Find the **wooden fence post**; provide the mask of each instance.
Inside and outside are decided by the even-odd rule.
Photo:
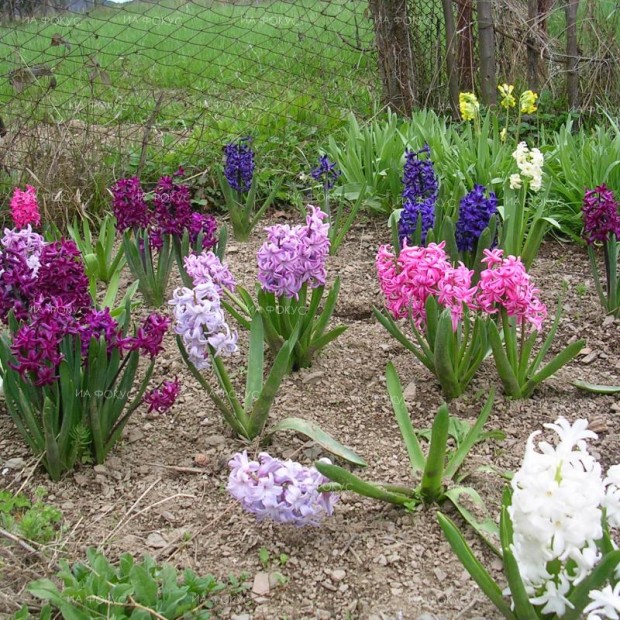
[[[527,47],[527,62],[528,84],[529,88],[537,91],[539,85],[538,56],[536,46],[536,40],[535,33],[538,29],[539,7],[539,0],[528,0],[528,20]]]
[[[411,25],[409,21],[407,9],[407,0],[369,0],[369,7],[373,19],[380,77],[382,81],[384,105],[388,106],[398,113],[408,116],[416,106],[416,95],[414,67],[410,35]]]
[[[566,48],[567,64],[567,96],[569,109],[576,109],[579,104],[579,83],[578,64],[579,60],[578,55],[577,28],[577,17],[579,5],[579,0],[567,0],[566,11]]]
[[[450,104],[453,117],[458,117],[459,89],[459,80],[456,55],[456,43],[457,45],[455,23],[452,5],[452,0],[442,0],[442,6],[444,15],[446,34],[446,66],[448,77],[448,81]]]
[[[494,105],[497,101],[497,86],[495,70],[495,36],[493,19],[492,14],[492,0],[477,0],[477,17],[479,36],[479,55],[480,61],[481,95],[482,101],[487,105]]]

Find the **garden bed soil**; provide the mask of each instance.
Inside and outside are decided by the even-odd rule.
[[[157,366],[160,379],[180,376],[183,384],[181,397],[168,415],[157,417],[133,416],[123,438],[103,466],[84,465],[54,484],[33,461],[3,407],[0,411],[0,487],[32,493],[42,485],[49,491],[46,501],[62,508],[65,529],[57,543],[41,550],[43,556],[34,555],[15,543],[0,539],[0,616],[14,612],[20,602],[35,602],[23,591],[28,580],[50,574],[57,559],[81,560],[89,546],[104,549],[113,559],[125,552],[154,555],[160,560],[222,578],[244,575],[248,588],[222,597],[217,608],[218,617],[245,619],[494,619],[498,615],[453,555],[436,521],[436,506],[413,513],[344,492],[333,515],[320,527],[297,528],[256,521],[227,494],[228,460],[240,449],[255,454],[259,448],[235,439],[210,401],[184,368],[172,336],[167,336],[167,346]],[[372,220],[353,228],[338,256],[329,260],[329,282],[338,274],[343,282],[333,322],[347,325],[349,329],[326,349],[311,368],[284,379],[269,421],[296,415],[313,421],[368,460],[366,479],[410,483],[409,465],[385,387],[386,362],[393,361],[407,390],[410,414],[416,428],[428,428],[441,401],[439,386],[431,374],[383,330],[371,313],[372,306],[381,304],[374,263],[377,246],[389,238],[384,225]],[[566,283],[561,322],[553,352],[576,338],[587,338],[587,349],[525,401],[506,401],[500,389],[487,427],[505,431],[506,439],[476,445],[464,467],[473,472],[467,483],[479,490],[493,516],[497,514],[503,482],[496,474],[475,472],[479,466],[492,464],[502,471],[518,468],[528,434],[561,415],[571,420],[588,417],[600,438],[592,445],[606,465],[620,461],[619,398],[582,393],[570,384],[575,378],[601,384],[620,383],[620,322],[607,320],[597,300],[584,248],[548,240],[531,271],[552,314]],[[490,387],[499,383],[491,360],[487,360],[467,393],[450,405],[451,413],[471,421],[476,416]],[[258,228],[246,245],[231,241],[226,260],[241,283],[252,290],[256,275],[255,254],[265,235]],[[317,446],[293,434],[279,433],[268,449],[273,456],[296,459],[308,464],[324,453]],[[477,553],[496,575],[502,563],[469,531],[465,534]],[[226,360],[228,367],[241,369],[248,340],[242,335],[239,357]],[[25,466],[8,470],[2,463],[23,457]],[[263,546],[271,555],[266,568],[258,557]],[[277,560],[282,553],[289,558],[282,566]],[[283,220],[271,215],[269,224]]]

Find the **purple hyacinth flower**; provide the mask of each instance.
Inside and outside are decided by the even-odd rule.
[[[231,142],[224,147],[225,162],[224,167],[224,174],[228,183],[233,190],[240,192],[248,192],[252,183],[255,168],[254,157],[254,153],[251,147],[251,137],[247,137],[235,142]]]
[[[615,235],[616,239],[620,239],[620,213],[618,209],[618,204],[612,192],[607,186],[603,184],[592,190],[586,191],[584,198],[582,207],[584,223],[584,229],[583,234],[588,244],[607,241],[610,235]]]
[[[311,175],[314,179],[321,182],[325,191],[332,189],[336,181],[342,173],[336,168],[336,163],[332,163],[329,159],[327,155],[324,155],[319,158],[319,164],[316,168],[312,170]]]
[[[205,250],[212,248],[217,242],[216,234],[217,228],[217,220],[211,215],[193,212],[191,215],[188,226],[190,244],[194,245],[198,242],[198,238],[202,233],[202,243],[200,249]]]
[[[468,252],[472,251],[481,234],[488,225],[492,216],[497,213],[497,198],[494,192],[490,192],[486,197],[486,187],[476,184],[472,190],[464,197],[460,200],[459,217],[456,227],[456,241],[459,252]]]
[[[218,256],[210,251],[199,254],[192,254],[184,258],[184,267],[187,273],[192,279],[194,285],[202,284],[208,282],[213,282],[219,295],[221,295],[223,287],[231,292],[235,292],[236,282],[234,277],[226,265],[221,262]]]
[[[267,240],[258,251],[257,258],[259,270],[258,279],[265,291],[290,298],[297,298],[302,286],[307,283],[312,289],[325,284],[326,279],[326,262],[330,247],[329,234],[329,224],[325,222],[327,215],[318,208],[310,205],[305,226],[274,225],[266,228]]]
[[[260,453],[257,461],[250,461],[246,451],[236,454],[229,463],[231,470],[227,487],[232,496],[239,501],[245,510],[255,515],[258,521],[270,519],[276,522],[292,524],[298,527],[309,525],[319,525],[323,518],[333,514],[333,509],[338,497],[335,493],[319,491],[319,486],[330,482],[313,467],[306,467],[290,460],[282,461],[272,457],[266,453]]]
[[[154,206],[154,226],[160,235],[172,235],[183,236],[184,230],[190,228],[192,215],[191,206],[191,198],[189,188],[174,181],[172,177],[162,176],[158,182],[155,190],[153,202]]]
[[[438,195],[439,185],[432,160],[430,158],[430,148],[426,144],[423,149],[416,151],[406,150],[405,156],[406,160],[403,173],[403,208],[399,222],[399,237],[401,242],[412,237],[416,233],[419,216],[421,216],[421,242],[425,243],[428,230],[433,227],[435,216],[435,207]],[[428,159],[421,159],[422,154],[429,155]]]
[[[157,356],[163,348],[163,339],[171,322],[170,318],[158,313],[152,313],[146,318],[141,326],[137,329],[135,337],[127,339],[127,346],[134,350],[139,350],[146,355],[150,355],[152,359]]]
[[[136,176],[130,178],[120,179],[111,189],[113,196],[113,202],[112,207],[116,222],[117,231],[121,234],[128,230],[146,229],[149,224],[150,217],[143,190],[140,181]]]
[[[180,382],[176,379],[173,381],[164,381],[161,386],[150,391],[143,398],[144,403],[150,405],[146,413],[156,412],[162,414],[168,411],[174,404],[180,393]]]

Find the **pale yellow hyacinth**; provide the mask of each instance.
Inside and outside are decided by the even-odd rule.
[[[475,119],[479,112],[480,105],[474,93],[466,92],[461,92],[459,95],[459,107],[462,118],[466,121],[471,121]]]
[[[516,100],[512,93],[513,93],[514,89],[514,85],[510,85],[505,83],[497,87],[502,98],[500,105],[505,108],[508,109],[516,105]]]
[[[537,111],[537,107],[536,102],[539,96],[531,90],[525,90],[520,96],[520,110],[522,114],[532,114]]]
[[[505,128],[503,128],[500,133],[500,138],[501,142],[505,142],[507,137],[507,129]]]

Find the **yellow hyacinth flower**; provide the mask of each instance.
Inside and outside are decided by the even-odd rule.
[[[520,109],[521,113],[526,114],[532,114],[537,111],[536,102],[538,98],[537,94],[530,90],[526,90],[521,94],[520,99]]]
[[[500,133],[500,138],[501,142],[505,142],[507,137],[507,129],[505,128],[503,128]]]
[[[513,93],[514,89],[514,85],[510,85],[505,83],[497,87],[502,98],[500,105],[505,108],[508,109],[516,105],[516,100],[512,93]]]
[[[466,121],[471,121],[475,119],[479,112],[479,103],[475,95],[469,92],[461,92],[459,95],[459,107],[462,118]]]

